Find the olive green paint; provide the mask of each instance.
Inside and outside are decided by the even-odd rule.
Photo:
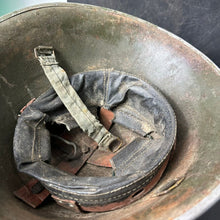
[[[19,111],[33,96],[37,97],[50,86],[46,79],[42,70],[33,54],[33,48],[40,45],[53,45],[57,53],[57,59],[69,75],[79,72],[95,69],[112,68],[129,73],[149,82],[161,91],[170,102],[176,113],[178,126],[176,150],[164,176],[156,188],[142,199],[126,208],[107,213],[93,214],[87,214],[86,219],[103,219],[126,218],[130,217],[138,219],[174,219],[184,214],[212,192],[219,185],[220,169],[220,163],[219,159],[220,151],[220,118],[219,114],[220,104],[220,71],[211,61],[200,52],[184,41],[176,36],[140,19],[118,12],[93,6],[74,4],[54,4],[30,8],[26,11],[15,14],[11,14],[0,18],[0,100],[1,104],[0,145],[1,151],[0,164],[0,172],[2,177],[0,181],[0,217],[10,219],[16,218],[37,219],[45,219],[49,218],[64,219],[79,217],[76,213],[63,209],[52,202],[35,210],[28,207],[13,197],[12,192],[23,184],[21,180],[25,177],[18,174],[14,166],[12,151],[12,141],[16,115]],[[176,188],[166,195],[157,198],[153,197],[159,188],[179,176],[185,176],[184,181]],[[198,215],[203,211],[199,210]]]

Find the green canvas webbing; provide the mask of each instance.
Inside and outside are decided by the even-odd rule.
[[[88,134],[91,138],[97,142],[99,146],[106,149],[110,148],[111,150],[116,151],[120,146],[120,140],[109,132],[90,112],[86,106],[82,101],[74,89],[71,85],[68,77],[65,71],[58,65],[53,48],[46,46],[39,46],[34,49],[36,58],[38,58],[46,76],[59,97],[71,115],[75,120],[83,131]],[[114,144],[114,150],[113,146]]]

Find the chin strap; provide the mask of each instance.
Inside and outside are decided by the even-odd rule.
[[[40,62],[45,74],[59,97],[71,115],[75,120],[78,124],[80,128],[94,140],[98,143],[98,145],[106,150],[109,149],[114,152],[120,148],[121,144],[121,140],[110,133],[95,117],[87,108],[71,85],[68,77],[65,71],[58,65],[53,48],[46,46],[39,46],[34,49],[35,56]]]

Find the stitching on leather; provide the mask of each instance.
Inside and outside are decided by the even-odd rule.
[[[106,94],[105,93],[105,106],[108,106],[108,104],[106,104],[106,103],[108,100],[108,96],[109,84],[110,70],[107,70],[107,80],[105,92]]]
[[[104,195],[116,192],[122,189],[124,189],[132,185],[132,184],[136,184],[137,182],[142,180],[143,179],[148,177],[146,176],[151,176],[152,173],[159,168],[160,168],[161,165],[165,160],[169,154],[171,152],[168,152],[160,162],[155,169],[153,169],[146,175],[145,176],[135,180],[131,183],[126,185],[113,190],[109,192],[97,194],[98,195],[85,195],[87,196],[91,196],[89,197],[96,196]],[[58,190],[65,193],[71,193],[71,192],[61,189],[57,187],[52,184],[49,184],[50,187],[54,189]],[[172,147],[175,140],[174,138],[173,140],[172,146],[171,144]],[[76,195],[80,196],[80,194],[76,194],[75,192],[75,196]],[[74,193],[72,193],[73,194],[74,196]]]
[[[35,126],[34,127],[34,134],[32,146],[32,151],[31,160],[33,161],[35,160],[34,156],[35,154],[34,151],[35,153],[35,149],[36,135],[37,135],[36,132],[37,127],[38,127],[42,120],[44,120],[44,119],[46,115],[44,114],[39,120]],[[39,160],[40,158],[40,152],[39,154],[40,148],[39,150],[40,146],[41,145],[37,145],[37,150],[36,148],[38,155]]]
[[[138,182],[144,180],[142,179],[149,177],[147,176],[151,176],[151,175],[160,165],[159,163],[158,167],[155,167],[157,168],[153,170],[143,177],[140,178],[133,181],[133,182],[118,188],[111,191],[110,192],[102,193],[95,195],[85,195],[88,196],[97,196],[109,194],[116,192],[129,187],[130,186],[137,183]],[[67,193],[71,193],[71,192],[61,189],[57,187],[52,184],[49,184],[50,187],[60,191],[63,192]],[[72,193],[79,196],[80,196],[80,194]]]
[[[106,98],[106,71],[104,71],[103,85],[103,90],[104,96],[103,100],[104,98],[104,104],[105,106]]]
[[[42,146],[41,142],[38,144],[38,158],[41,159],[41,146]],[[44,119],[45,119],[46,115],[45,113],[38,123],[36,127],[36,130],[37,128]],[[39,137],[39,141],[41,141],[41,137],[40,139]]]
[[[158,169],[165,160],[169,154],[171,152],[168,152],[160,162],[155,168],[156,169],[153,169],[146,175],[145,176],[135,180],[131,183],[126,185],[113,190],[109,192],[97,194],[98,195],[85,195],[87,196],[91,196],[89,197],[96,196],[104,195],[116,192],[122,189],[124,189],[132,185],[132,184],[136,184],[137,182],[142,180],[143,179],[148,177],[146,176],[151,176],[151,175],[154,171]],[[54,189],[58,190],[65,193],[71,193],[71,192],[61,189],[57,187],[52,184],[49,184],[50,187]],[[74,194],[80,196],[80,194],[76,194],[76,193]],[[173,139],[173,141],[174,143],[175,139]],[[173,143],[172,144],[171,146],[173,146]]]
[[[107,199],[80,199],[69,196],[63,195],[58,193],[54,193],[54,194],[64,198],[73,200],[81,202],[97,202],[110,201],[114,199],[118,199],[127,195],[133,192],[134,192],[147,184],[154,176],[153,174],[152,176],[149,177],[151,178],[147,178],[146,181],[145,181],[138,186],[130,190],[129,191],[116,196],[105,198]]]
[[[133,82],[128,85],[127,84],[125,85],[126,89],[124,94],[126,97],[126,94],[129,90],[131,88],[134,86],[142,86],[143,89],[144,87],[143,82],[140,82],[136,81],[134,82]],[[110,107],[113,105],[111,104],[105,104],[105,106]],[[110,73],[109,74],[110,76]],[[108,78],[109,80],[109,77]]]

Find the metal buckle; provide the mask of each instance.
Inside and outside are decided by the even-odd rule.
[[[38,57],[42,55],[47,56],[52,56],[56,57],[55,56],[54,50],[52,46],[39,46],[35,48],[34,49],[34,53],[36,58],[40,58]]]

